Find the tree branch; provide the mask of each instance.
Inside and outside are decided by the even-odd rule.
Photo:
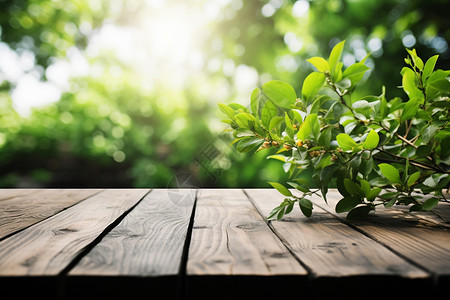
[[[443,170],[437,167],[428,165],[420,162],[418,162],[412,159],[409,159],[409,162],[410,164],[423,169],[437,171],[435,172],[441,173],[445,173],[449,174],[450,172],[448,171]],[[379,149],[380,151],[381,152],[389,155],[398,159],[405,160],[407,159],[407,158],[394,154],[382,149]],[[398,161],[397,161],[392,161],[390,162],[399,163]],[[375,158],[378,159],[380,158]]]

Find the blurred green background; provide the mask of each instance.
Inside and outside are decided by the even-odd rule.
[[[282,180],[285,176],[280,162],[265,159],[268,149],[255,154],[238,154],[229,144],[231,140],[216,103],[239,103],[247,107],[252,89],[271,79],[285,80],[300,91],[302,80],[314,69],[304,60],[313,56],[327,56],[331,48],[341,40],[346,40],[343,58],[345,67],[372,53],[368,61],[370,80],[365,79],[358,90],[359,95],[380,94],[382,85],[386,86],[388,97],[402,96],[400,71],[406,54],[405,47],[414,48],[423,59],[439,53],[438,68],[450,70],[450,52],[448,47],[450,32],[449,4],[447,0],[269,0],[214,0],[164,1],[116,0],[112,1],[0,0],[0,187],[268,187],[267,181]]]

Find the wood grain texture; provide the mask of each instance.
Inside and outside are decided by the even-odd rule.
[[[217,190],[209,189],[202,189],[198,199],[188,257],[187,270],[187,275],[285,275],[292,274],[305,276],[306,272],[273,233],[248,199],[242,190],[232,189]]]
[[[195,197],[196,190],[177,190],[178,196],[186,200],[185,205],[181,206],[166,189],[157,189],[152,191],[113,229],[89,252],[68,275],[101,275],[116,276],[120,275],[133,276],[171,276],[178,275],[182,254]]]
[[[442,226],[450,228],[450,203],[444,202],[440,202],[437,207],[430,211],[421,211],[413,212],[409,213],[409,207],[399,206],[395,205],[394,208],[401,211],[433,223]]]
[[[57,189],[39,190],[27,189],[25,190],[0,190],[0,197],[4,197],[0,202],[0,239],[10,234],[18,231],[31,225],[41,221],[59,212],[66,208],[79,202],[101,191],[100,190]]]
[[[17,197],[20,197],[34,193],[40,192],[43,190],[39,189],[0,189],[0,201],[2,200],[9,199]]]
[[[404,256],[412,260],[417,264],[437,275],[450,275],[450,229],[424,220],[417,216],[393,209],[386,209],[378,206],[375,214],[370,214],[368,220],[354,221],[352,224],[378,241],[379,241]],[[337,214],[334,210],[336,203],[342,198],[337,191],[333,190],[327,196],[329,205],[327,205],[317,196],[313,201],[331,213],[344,219],[346,215],[345,213]]]
[[[142,199],[148,190],[129,189],[131,190],[107,190],[93,196],[59,213],[0,242],[0,275],[5,276],[44,275],[56,275],[64,269],[84,247],[88,245],[95,239],[111,224],[121,215]]]
[[[340,222],[337,218],[315,206],[311,219],[304,217],[296,206],[292,213],[286,216],[280,221],[272,221],[270,225],[281,239],[304,264],[310,268],[315,277],[341,277],[378,275],[408,278],[424,278],[429,277],[427,273],[410,264],[389,250],[365,235]],[[269,212],[284,199],[276,190],[258,189],[250,189],[246,191],[253,201],[255,205],[263,216],[268,216]]]
[[[298,296],[298,291],[302,290],[302,295],[307,295],[307,272],[273,233],[251,203],[242,190],[230,189],[207,190],[202,189],[198,198],[188,258],[186,283],[187,287],[187,299],[267,299],[280,297],[280,289],[275,286],[282,287],[282,297],[293,298]]]

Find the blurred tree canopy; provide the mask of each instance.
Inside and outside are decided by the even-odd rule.
[[[360,95],[379,94],[385,85],[388,97],[402,96],[400,71],[407,48],[415,48],[423,59],[439,53],[438,68],[450,68],[448,1],[444,0],[421,1],[417,0],[274,0],[156,1],[114,1],[0,0],[0,150],[0,187],[33,186],[70,187],[164,187],[173,186],[267,187],[266,180],[280,181],[285,175],[276,161],[265,161],[265,155],[245,155],[236,153],[229,144],[230,140],[220,122],[221,116],[216,104],[220,102],[247,104],[253,88],[271,79],[285,80],[300,91],[300,83],[314,68],[304,60],[313,56],[327,56],[331,48],[341,40],[347,41],[343,56],[345,66],[361,60],[369,53],[370,79],[363,82],[358,90]],[[47,97],[44,105],[35,105],[27,112],[18,105]],[[33,90],[38,84],[47,90]],[[36,85],[24,85],[27,79]]]

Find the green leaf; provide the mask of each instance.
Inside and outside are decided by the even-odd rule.
[[[328,63],[324,58],[320,57],[313,57],[307,60],[307,61],[317,68],[318,71],[321,72],[330,71],[330,68]]]
[[[333,128],[331,127],[327,127],[321,132],[318,141],[319,145],[327,147],[329,146],[331,142],[332,132]]]
[[[281,208],[281,206],[278,206],[271,210],[271,212],[270,212],[268,217],[266,218],[269,220],[275,219],[273,218],[277,215]]]
[[[345,42],[346,41],[342,41],[336,45],[332,50],[328,60],[330,70],[332,75],[334,74],[337,64],[340,59],[343,49]]]
[[[430,58],[429,58],[425,64],[424,69],[422,75],[422,81],[425,82],[432,73],[434,69],[436,62],[439,56],[440,55],[435,55]]]
[[[411,206],[409,210],[410,212],[415,211],[419,211],[423,210],[423,208],[421,204],[416,204],[412,206]]]
[[[298,139],[303,141],[308,138],[311,134],[315,136],[319,131],[320,134],[320,128],[317,117],[317,114],[311,114],[306,117],[304,121],[301,125],[299,130],[297,134]]]
[[[428,83],[428,85],[444,93],[450,93],[450,81],[446,79],[440,79]]]
[[[361,162],[360,168],[359,172],[363,175],[364,178],[367,178],[372,171],[374,166],[374,161],[372,157],[368,158],[370,159],[363,159]]]
[[[298,123],[298,124],[302,124],[303,120],[302,115],[301,117],[300,111],[296,109],[293,109],[291,110],[293,114],[295,119]]]
[[[313,205],[311,201],[307,199],[303,198],[302,198],[298,200],[301,211],[304,215],[309,218],[312,214]]]
[[[261,115],[261,120],[262,124],[267,128],[265,129],[269,128],[270,121],[271,121],[273,117],[277,116],[277,109],[275,105],[270,101],[267,101],[264,105]]]
[[[405,103],[402,114],[400,118],[400,122],[404,122],[404,121],[412,119],[417,113],[421,100],[418,98],[414,98]]]
[[[353,157],[350,162],[350,169],[347,170],[350,171],[351,176],[350,179],[352,179],[356,178],[358,173],[362,170],[362,166],[361,168],[362,163],[361,160],[362,160],[361,155],[357,155]],[[361,197],[364,197],[364,194],[362,194]],[[359,185],[358,186],[359,188]]]
[[[360,182],[362,191],[364,192],[364,196],[367,197],[367,196],[370,192],[371,191],[371,187],[369,182],[365,180],[361,180]]]
[[[228,106],[234,110],[237,111],[242,110],[242,112],[246,112],[249,113],[248,108],[240,104],[236,103],[230,103]]]
[[[276,182],[267,182],[271,185],[282,194],[285,196],[292,197],[292,193],[284,186]]]
[[[403,74],[402,81],[402,85],[404,90],[411,100],[412,99],[416,98],[423,99],[423,95],[422,93],[416,85],[415,79],[416,80],[414,71],[409,68],[403,68],[404,73]]]
[[[382,190],[381,188],[375,188],[371,190],[370,191],[366,196],[366,198],[369,202],[373,202],[378,195],[379,195]]]
[[[415,49],[409,50],[410,49],[406,49],[409,54],[410,54],[414,64],[418,69],[422,71],[424,66],[423,61],[418,57]]]
[[[434,197],[427,199],[422,205],[422,209],[426,211],[427,211],[431,210],[435,208],[439,202],[439,199],[435,197]]]
[[[294,105],[297,98],[294,88],[290,85],[282,81],[273,80],[263,84],[262,88],[265,94],[277,105],[284,108],[289,108]]]
[[[372,108],[369,102],[365,100],[359,100],[352,104],[352,107],[357,110],[362,111],[364,111],[366,109]]]
[[[346,189],[344,184],[344,180],[343,176],[337,176],[336,181],[336,185],[340,194],[345,197],[347,196],[351,196],[351,195]]]
[[[357,144],[348,134],[342,133],[338,135],[337,134],[336,139],[340,147],[343,151],[349,151],[353,150],[353,148],[357,146]]]
[[[303,83],[302,90],[302,95],[307,104],[311,103],[319,91],[323,86],[325,82],[325,76],[323,73],[317,72],[313,72],[307,76]]]
[[[401,180],[400,178],[399,171],[394,167],[388,164],[384,163],[378,165],[380,169],[382,174],[392,183],[397,183],[401,184]]]
[[[237,129],[236,131],[235,129],[235,133],[234,131],[236,137],[253,137],[255,135],[252,131],[245,129]]]
[[[407,186],[409,187],[413,185],[418,180],[420,176],[420,171],[418,171],[410,175],[407,181]]]
[[[361,198],[364,197],[364,194],[360,186],[356,183],[352,181],[347,178],[344,179],[344,184],[345,188],[351,195],[356,196]]]
[[[399,195],[401,194],[398,192],[390,192],[380,195],[380,198],[387,200],[389,200],[393,198],[397,198],[398,194]]]
[[[323,182],[327,182],[331,180],[334,176],[336,171],[340,168],[340,165],[338,164],[331,164],[322,169],[321,173],[320,174],[320,180]]]
[[[275,116],[277,117],[273,117],[270,121],[269,126],[269,131],[273,131],[271,130],[276,127],[278,125],[283,121],[283,117],[279,116]]]
[[[283,217],[285,213],[285,206],[284,206],[279,210],[279,214],[278,212],[276,219],[277,217],[277,220],[281,220]]]
[[[244,138],[238,142],[237,146],[236,147],[237,151],[242,152],[248,152],[259,146],[263,143],[263,140],[259,138],[254,137],[250,137],[248,138]]]
[[[367,136],[362,148],[371,150],[377,147],[379,142],[379,137],[378,133],[374,130],[372,129]]]
[[[235,116],[236,123],[242,128],[254,128],[255,123],[256,125],[256,120],[254,116],[248,113],[247,113],[243,112],[245,113],[240,113]]]
[[[294,182],[287,182],[289,185],[298,190],[302,192],[306,193],[310,192],[309,188],[306,187]]]
[[[271,155],[266,158],[268,159],[275,159],[280,161],[285,162],[287,161],[288,157],[281,155]]]
[[[409,159],[406,159],[405,164],[405,166],[403,172],[403,178],[400,179],[402,179],[402,183],[408,182],[407,181],[408,174],[409,164]]]
[[[333,75],[332,73],[332,81],[337,83],[336,84],[336,85],[340,85],[345,89],[347,85],[348,87],[351,86],[351,82],[352,81],[348,82],[350,80],[342,80],[342,70],[343,64],[342,62],[338,62],[335,68],[334,73]]]
[[[285,113],[285,118],[286,128],[286,132],[289,137],[293,139],[294,137],[294,131],[292,125],[292,123],[286,111]]]
[[[422,137],[424,143],[428,143],[435,134],[439,128],[439,127],[433,124],[427,126],[423,132]]]
[[[291,202],[286,208],[285,214],[288,214],[292,211],[295,204],[295,202]]]
[[[429,145],[420,145],[416,150],[415,156],[416,155],[418,157],[423,157],[427,156],[431,153],[432,149],[433,148]]]
[[[226,114],[232,119],[234,120],[234,116],[235,114],[234,110],[227,105],[222,103],[218,103],[218,106],[221,111]]]
[[[379,113],[377,117],[376,115],[377,120],[383,120],[388,114],[389,108],[388,110],[388,105],[387,101],[385,97],[385,88],[383,85],[383,92],[381,96],[380,97],[380,102]]]
[[[346,79],[350,80],[351,84],[350,88],[348,88],[350,91],[354,89],[361,80],[363,79],[365,72],[360,72],[348,76]]]
[[[349,66],[343,73],[343,78],[348,78],[352,76],[357,74],[362,73],[364,74],[366,71],[370,69],[370,68],[365,65],[363,64],[365,63],[356,63],[354,64]],[[353,85],[353,82],[352,83]]]
[[[347,215],[346,219],[349,220],[356,220],[361,219],[366,217],[372,209],[370,206],[360,206],[351,210]]]
[[[357,197],[349,196],[351,197],[345,197],[340,200],[337,204],[335,208],[335,211],[338,213],[346,212],[351,210],[359,204],[361,203],[361,199]]]
[[[259,118],[259,103],[261,96],[261,92],[259,88],[255,88],[252,92],[251,97],[251,108],[253,115],[257,118]]]
[[[389,202],[384,203],[384,207],[386,208],[390,208],[391,207],[396,203],[397,199],[397,197],[393,197],[393,198],[388,201]]]

